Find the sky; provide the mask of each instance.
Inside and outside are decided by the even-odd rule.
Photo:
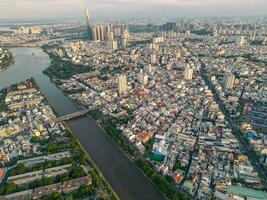
[[[61,18],[67,18],[84,19],[84,9],[85,5],[89,6],[92,18],[110,18],[114,19],[119,18],[160,17],[172,18],[181,17],[193,17],[228,16],[240,16],[267,15],[267,0],[0,0],[0,20],[9,18],[16,19],[24,19]]]

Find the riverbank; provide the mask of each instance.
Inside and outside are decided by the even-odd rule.
[[[167,176],[163,176],[155,170],[151,163],[146,160],[129,142],[116,127],[118,126],[113,121],[108,115],[104,115],[100,110],[95,110],[90,112],[90,115],[97,123],[103,130],[103,132],[109,136],[120,148],[122,151],[131,161],[135,166],[137,166],[141,173],[156,186],[166,199],[187,199],[186,195],[182,194],[177,187],[173,179]],[[66,61],[62,61],[58,58],[51,55],[49,56],[52,60],[51,65],[43,72],[49,76],[52,81],[58,86],[60,85],[62,79],[69,79],[73,75],[77,74],[80,70],[78,69],[79,65],[74,65]],[[69,73],[63,74],[63,67]],[[77,106],[80,106],[82,103],[78,102]],[[70,69],[76,67],[75,71]],[[72,72],[71,75],[69,74],[70,70]],[[80,73],[84,73],[83,69]],[[60,74],[58,71],[61,69]]]
[[[93,161],[114,190],[118,195],[121,200],[145,200],[149,199],[158,200],[163,200],[162,196],[156,188],[140,171],[129,159],[103,130],[96,124],[94,120],[88,117],[83,117],[67,122],[68,126],[76,136],[83,147],[90,156]],[[43,72],[50,64],[49,56],[39,48],[18,48],[14,49],[10,49],[16,61],[14,65],[6,70],[0,73],[0,87],[3,88],[16,82],[22,81],[30,77],[34,78],[44,96],[49,100],[58,114],[62,116],[71,113],[78,111],[78,109],[70,99],[65,96],[63,92],[59,89],[50,81],[49,77],[43,74]],[[35,56],[31,56],[34,52]]]
[[[5,146],[6,141],[13,142],[13,147],[17,151],[23,152],[18,156],[14,156],[5,163],[5,171],[0,186],[0,195],[6,195],[0,197],[7,198],[10,193],[15,198],[20,196],[22,192],[27,193],[27,196],[34,198],[44,197],[46,199],[66,199],[70,198],[79,199],[87,197],[98,198],[112,200],[119,200],[102,176],[83,149],[76,137],[68,127],[66,123],[45,123],[59,115],[52,111],[52,106],[48,99],[40,92],[40,88],[32,78],[19,83],[10,85],[7,89],[0,90],[1,97],[0,106],[4,108],[1,104],[5,104],[6,109],[0,109],[0,117],[6,121],[1,127],[5,130],[12,128],[12,117],[7,117],[19,108],[22,112],[17,114],[17,126],[20,130],[16,132],[2,131],[3,143],[1,146],[8,156],[10,149]],[[26,151],[17,144],[23,139],[24,143],[34,146],[34,151]],[[67,182],[72,189],[67,194],[65,191],[65,186]],[[8,96],[10,103],[1,100]],[[32,176],[37,178],[28,179],[29,173],[33,174]],[[48,187],[50,190],[40,194],[36,191],[46,191]],[[38,132],[32,125],[37,124]],[[25,118],[24,122],[19,122],[20,118]],[[13,177],[17,175],[21,176],[13,180]],[[46,156],[48,160],[41,159]],[[26,117],[23,113],[27,113],[27,121]],[[40,176],[43,173],[49,175]],[[35,109],[35,113],[30,111]],[[37,158],[39,162],[34,162]],[[50,156],[54,157],[51,159],[48,158]],[[17,98],[14,102],[14,96]],[[38,113],[41,115],[34,115]]]
[[[14,64],[15,61],[14,60],[12,53],[6,49],[4,49],[0,48],[0,72],[6,70],[10,65]]]
[[[184,194],[182,194],[176,186],[174,181],[171,177],[163,176],[154,169],[153,165],[146,160],[129,142],[122,134],[122,132],[117,129],[116,119],[112,119],[112,118],[105,115],[99,110],[94,110],[89,112],[90,116],[97,122],[112,139],[132,161],[141,171],[147,177],[153,182],[165,197],[166,199],[177,200],[185,200],[189,198]]]
[[[113,200],[119,200],[119,198],[113,189],[103,175],[99,169],[92,160],[89,155],[83,147],[79,141],[76,136],[68,126],[67,122],[63,122],[64,125],[68,131],[70,135],[71,143],[73,147],[71,148],[75,149],[75,153],[74,157],[79,160],[80,163],[88,165],[92,169],[91,173],[93,178],[93,184],[96,188],[100,187],[102,188],[102,192],[105,197],[104,199]],[[60,116],[56,111],[51,103],[44,95],[45,101],[50,106],[57,117],[61,117]],[[35,84],[35,88],[40,89],[38,85],[32,77],[31,81]],[[83,187],[83,190],[79,191],[78,192],[81,196],[83,192],[85,192]],[[86,195],[86,194],[87,193],[83,194]]]

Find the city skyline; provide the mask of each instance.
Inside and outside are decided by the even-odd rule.
[[[256,16],[265,15],[265,9],[267,6],[267,2],[264,0],[231,0],[222,1],[202,0],[166,0],[168,1],[158,0],[154,1],[150,0],[144,2],[140,0],[135,1],[131,0],[76,0],[78,1],[68,0],[65,1],[59,0],[52,1],[52,0],[45,1],[41,0],[13,0],[9,1],[5,0],[1,0],[0,5],[0,18],[5,19],[9,18],[16,19],[25,19],[62,18],[69,18],[84,19],[83,11],[85,6],[88,6],[93,15],[92,18],[121,18],[144,17],[164,17],[168,18],[181,17],[209,17],[232,16]]]
[[[151,200],[243,200],[248,199],[267,200],[267,12],[267,0],[0,0],[0,200],[56,199]]]

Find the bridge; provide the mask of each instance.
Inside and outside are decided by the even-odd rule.
[[[63,121],[67,121],[73,119],[84,115],[88,113],[89,111],[97,109],[97,107],[93,107],[93,108],[83,110],[72,113],[56,118],[46,122],[43,124],[48,124],[52,122],[54,123],[58,123]]]

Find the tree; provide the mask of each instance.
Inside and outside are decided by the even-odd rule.
[[[14,193],[16,191],[16,187],[17,188],[15,183],[8,183],[6,187],[6,194]]]
[[[5,186],[6,185],[2,184],[0,186],[0,195],[3,195],[5,191]]]
[[[80,167],[75,166],[71,168],[69,174],[70,178],[73,179],[74,178],[78,178],[86,175],[86,174],[83,169],[84,168]]]
[[[31,138],[31,142],[34,143],[40,143],[41,142],[41,138],[37,136],[34,136]]]
[[[54,183],[53,179],[51,178],[45,178],[47,179],[43,179],[42,183],[43,181],[43,185],[49,185]]]
[[[42,200],[63,200],[64,199],[61,193],[57,192],[53,192],[51,195],[45,196],[40,199]]]
[[[26,172],[26,168],[24,164],[23,163],[19,163],[16,167],[13,168],[8,171],[9,176],[13,176],[18,174],[22,174]]]

